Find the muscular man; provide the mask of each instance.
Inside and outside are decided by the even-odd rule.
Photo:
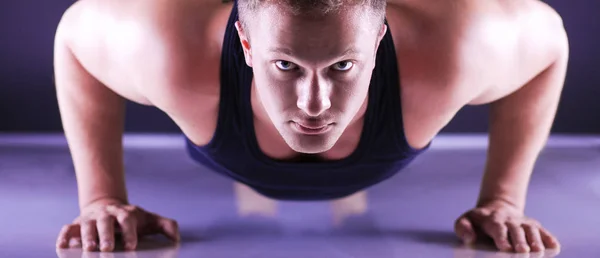
[[[162,233],[177,241],[179,237],[176,222],[147,211],[128,202],[124,181],[122,140],[125,100],[155,106],[170,116],[186,136],[188,150],[192,158],[269,198],[285,200],[333,200],[351,195],[390,177],[427,149],[432,139],[464,105],[491,104],[490,143],[481,192],[475,207],[457,218],[455,228],[457,236],[467,243],[490,236],[499,250],[526,252],[558,247],[558,241],[536,221],[524,215],[527,186],[536,160],[549,134],[561,94],[568,60],[568,41],[559,15],[543,2],[532,0],[505,1],[355,0],[241,0],[225,3],[214,0],[82,0],[66,11],[57,31],[55,49],[56,88],[64,128],[74,160],[79,192],[80,217],[61,231],[57,244],[61,249],[82,243],[85,250],[113,251],[115,230],[121,231],[126,249],[135,249],[138,235]]]

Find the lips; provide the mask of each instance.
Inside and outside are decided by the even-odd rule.
[[[314,135],[321,134],[325,133],[330,130],[332,124],[328,124],[308,123],[302,123],[292,122],[292,125],[296,131],[303,134]]]
[[[327,126],[329,124],[315,125],[310,125],[298,123],[298,125],[302,127],[307,129],[316,130],[321,129]]]

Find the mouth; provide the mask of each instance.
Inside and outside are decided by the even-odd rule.
[[[319,124],[321,125],[315,124],[301,124],[296,122],[292,122],[292,126],[295,130],[296,131],[302,134],[311,135],[317,135],[326,133],[331,130],[333,123],[327,124]]]

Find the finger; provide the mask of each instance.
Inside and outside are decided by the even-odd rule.
[[[96,228],[96,222],[93,220],[86,220],[81,222],[81,239],[83,246],[83,250],[86,251],[92,251],[96,250],[97,246],[97,242],[98,234]]]
[[[82,244],[81,237],[72,237],[69,241],[69,248],[81,248]]]
[[[471,222],[467,217],[461,217],[456,221],[455,226],[455,232],[460,239],[466,244],[471,244],[475,243],[476,235]]]
[[[123,240],[124,245],[126,250],[135,250],[137,246],[138,238],[137,225],[137,221],[133,215],[134,214],[123,209],[118,208],[114,208],[109,211],[112,215],[116,217],[118,223],[121,229],[121,233]]]
[[[180,240],[180,235],[178,223],[174,220],[162,217],[158,217],[157,221],[159,230],[162,232],[159,232],[163,234],[166,236],[170,239],[175,242],[179,242]]]
[[[549,249],[560,249],[560,244],[555,236],[545,229],[540,227],[539,229],[540,231],[542,242],[543,242],[545,247]]]
[[[73,237],[80,237],[80,228],[78,224],[74,224],[70,225],[67,225],[63,226],[61,230],[57,239],[56,247],[59,248],[68,248],[69,246],[69,240]]]
[[[506,225],[501,221],[503,220],[494,219],[492,220],[488,220],[483,223],[483,229],[485,233],[493,239],[497,247],[501,251],[512,251],[512,247],[508,240],[508,230]]]
[[[536,252],[540,252],[544,250],[545,249],[544,245],[542,241],[541,235],[538,227],[535,226],[530,224],[529,224],[522,225],[526,235],[527,241],[528,242],[530,247],[531,247],[531,251]]]
[[[515,252],[522,253],[527,253],[531,250],[527,242],[525,231],[521,225],[516,223],[507,223],[507,225],[509,232],[509,236],[513,247]]]
[[[99,237],[100,245],[100,251],[106,252],[110,252],[114,250],[114,246],[115,240],[114,242],[115,234],[114,229],[115,219],[109,214],[104,214],[98,218],[97,223],[97,228]]]
[[[123,205],[121,206],[120,207],[120,208],[128,212],[134,212],[135,210],[139,210],[139,211],[147,213],[147,212],[140,207],[139,207],[132,205]]]

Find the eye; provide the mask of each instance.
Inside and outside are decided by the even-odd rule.
[[[296,67],[296,65],[290,62],[281,60],[276,62],[276,66],[281,70],[286,71],[290,71],[295,69]]]
[[[346,71],[350,70],[353,66],[354,64],[350,61],[343,61],[334,65],[334,69],[340,71]]]

